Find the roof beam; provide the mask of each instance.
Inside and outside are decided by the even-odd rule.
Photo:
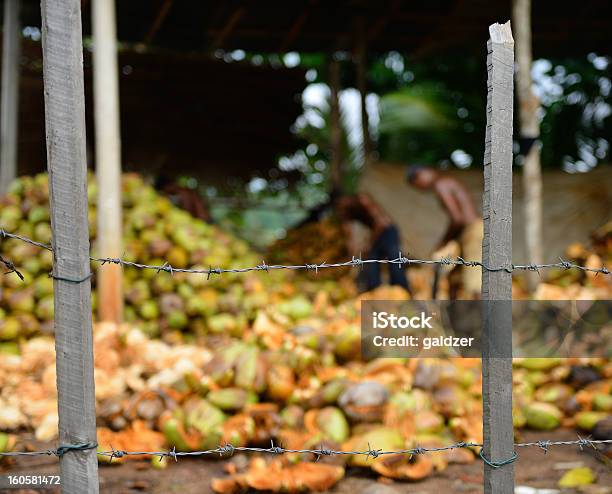
[[[221,30],[217,34],[211,44],[210,50],[213,51],[219,48],[224,42],[227,38],[234,30],[236,26],[246,12],[246,8],[242,6],[233,11],[233,12]]]
[[[395,16],[398,12],[400,8],[401,4],[401,0],[393,0],[390,7],[387,9],[385,13],[378,18],[366,33],[366,39],[369,44],[377,37],[387,24],[391,18]]]
[[[354,29],[338,32],[326,32],[322,31],[305,33],[304,39],[326,41],[332,44],[329,49],[334,50],[347,49],[346,42],[354,37]],[[231,33],[235,35],[243,37],[262,39],[271,38],[282,38],[282,33],[277,32],[262,28],[244,28],[242,29],[237,29]],[[403,34],[393,34],[385,35],[384,39],[391,42],[414,41],[421,39],[420,34],[410,33]],[[209,36],[218,36],[221,30],[217,29],[210,29],[206,31]]]
[[[148,31],[143,39],[143,44],[150,44],[162,26],[172,7],[175,0],[164,0],[164,1],[159,10]]]
[[[283,53],[287,51],[290,46],[300,33],[306,21],[318,3],[318,0],[311,0],[307,8],[303,10],[300,14],[295,20],[291,27],[283,39],[278,49],[278,52]]]
[[[445,47],[457,41],[457,37],[443,35],[449,27],[458,25],[465,24],[464,19],[460,18],[465,9],[465,0],[458,0],[449,14],[440,18],[438,23],[432,29],[428,35],[424,37],[420,45],[411,55],[415,59],[422,57],[441,47]]]

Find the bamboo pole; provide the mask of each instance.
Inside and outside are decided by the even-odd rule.
[[[53,266],[55,314],[54,321],[58,395],[59,437],[60,445],[69,448],[60,458],[62,492],[69,494],[98,493],[98,476],[96,448],[96,427],[90,273],[88,219],[83,57],[80,0],[42,0],[41,7],[46,137],[54,260]]]
[[[119,81],[117,57],[115,0],[92,0],[92,24],[94,44],[93,62],[95,143],[96,163],[96,174],[98,186],[97,229],[97,248],[101,257],[117,258],[121,256],[122,236],[121,167],[120,117],[119,112]],[[119,265],[107,264],[98,268],[98,316],[101,321],[121,322],[123,317],[122,271]]]
[[[4,194],[17,175],[18,123],[20,55],[20,44],[21,40],[19,15],[20,5],[20,0],[4,0],[4,13],[1,94],[0,139],[0,195]]]
[[[531,13],[531,0],[513,0],[513,22],[515,34],[517,69],[516,79],[520,137],[526,145],[527,152],[524,157],[522,181],[524,192],[524,222],[526,245],[526,256],[529,262],[540,264],[543,260],[542,247],[543,243],[542,222],[542,182],[540,156],[540,145],[538,141],[540,134],[540,123],[538,114],[540,106],[539,100],[532,90],[533,81],[531,76],[532,56]],[[537,272],[527,272],[528,284],[531,293],[535,290],[539,281],[539,276]]]

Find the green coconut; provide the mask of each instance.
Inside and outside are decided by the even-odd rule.
[[[557,407],[549,403],[533,402],[524,408],[524,412],[527,426],[534,429],[541,430],[551,430],[559,427],[563,414]]]
[[[575,488],[580,486],[587,485],[594,483],[596,479],[594,472],[588,467],[580,467],[569,470],[565,473],[558,482],[558,486],[562,488]]]
[[[593,430],[596,425],[599,421],[603,420],[610,416],[610,414],[606,412],[602,411],[584,411],[576,414],[575,417],[576,425],[580,428],[584,430],[589,431]]]
[[[402,450],[405,446],[405,442],[403,437],[398,430],[386,427],[377,427],[361,435],[355,436],[349,439],[343,446],[343,448],[358,451],[367,451],[371,448],[385,451]],[[373,458],[366,455],[352,455],[349,460],[350,465],[365,467],[369,467],[382,458]]]
[[[326,437],[339,444],[348,438],[350,432],[350,428],[347,420],[343,412],[338,407],[325,407],[318,412],[316,418],[317,425],[324,435]]]
[[[612,410],[612,395],[608,394],[598,393],[593,397],[593,408],[598,411],[611,412]]]
[[[238,410],[243,408],[247,404],[257,402],[257,396],[255,393],[247,391],[241,388],[224,388],[215,391],[211,391],[206,397],[208,401],[222,410]]]
[[[529,370],[536,371],[545,371],[553,368],[559,365],[563,361],[559,358],[526,358],[522,359],[517,359],[514,364]]]

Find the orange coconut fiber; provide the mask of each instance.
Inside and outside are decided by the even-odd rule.
[[[344,467],[321,463],[305,462],[290,465],[284,458],[276,458],[268,462],[262,458],[255,458],[250,462],[249,469],[244,473],[236,473],[228,478],[215,478],[212,482],[212,487],[215,492],[223,494],[230,494],[243,491],[248,488],[260,491],[283,492],[295,493],[300,492],[323,492],[328,490],[344,476]]]

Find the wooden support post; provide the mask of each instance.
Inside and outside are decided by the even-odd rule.
[[[361,111],[362,141],[363,163],[364,170],[369,163],[372,153],[372,144],[369,127],[369,121],[366,104],[367,90],[367,51],[366,38],[362,22],[358,34],[358,42],[356,54],[356,60],[357,88],[360,94]]]
[[[526,151],[523,163],[524,219],[526,255],[526,262],[531,262],[539,264],[543,263],[542,247],[543,243],[542,222],[542,185],[539,138],[540,134],[540,123],[538,114],[540,106],[539,100],[532,90],[533,81],[531,76],[532,56],[531,15],[531,0],[513,0],[513,22],[515,34],[517,69],[517,93],[520,136],[524,143],[523,147]],[[533,293],[537,287],[540,275],[536,272],[527,272],[529,290]]]
[[[340,65],[332,53],[329,65],[330,108],[330,167],[332,187],[337,188],[342,188],[343,177],[342,168],[342,135],[340,111],[339,97],[340,85]]]
[[[83,57],[80,0],[42,0],[41,8],[46,135],[51,211],[51,225],[53,230],[55,315],[54,319],[59,417],[59,441],[61,445],[96,444],[96,425],[94,380],[88,220]],[[98,493],[98,476],[96,448],[67,451],[60,459],[62,492],[71,494]]]
[[[19,11],[20,7],[20,0],[5,0],[4,5],[3,48],[2,59],[0,137],[0,196],[7,191],[10,184],[17,176],[18,119],[20,56],[20,47],[21,41]]]
[[[119,110],[119,79],[117,58],[115,0],[92,0],[92,23],[94,47],[93,56],[94,108],[96,167],[98,189],[97,228],[97,249],[100,257],[117,258],[121,256],[122,236],[121,163],[120,121]],[[121,322],[123,309],[122,276],[121,266],[113,264],[99,266],[97,279],[99,303],[98,316],[101,321]]]
[[[483,209],[484,233],[482,261],[485,266],[495,267],[504,266],[510,267],[512,263],[512,180],[513,82],[514,44],[509,21],[505,25],[491,24],[487,61],[488,78],[487,89],[487,122],[485,143]],[[511,315],[512,283],[511,273],[504,271],[489,271],[483,268],[482,279],[482,298],[484,306],[482,375],[484,443],[483,454],[492,463],[499,463],[512,458],[514,451],[512,408],[512,319]],[[514,494],[514,468],[512,463],[496,468],[484,463],[484,493]]]

